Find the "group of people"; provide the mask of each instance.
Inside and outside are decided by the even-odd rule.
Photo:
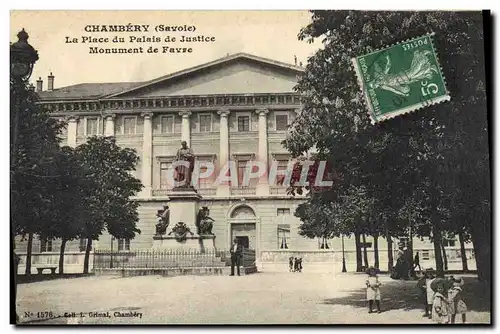
[[[433,268],[425,270],[423,277],[417,282],[417,287],[421,290],[424,302],[425,310],[424,316],[439,324],[455,323],[456,316],[460,314],[462,318],[462,322],[466,323],[467,306],[463,299],[462,292],[464,284],[464,279],[452,276],[445,278],[435,278]],[[366,298],[368,302],[368,312],[373,314],[373,306],[375,305],[378,313],[382,313],[380,304],[381,296],[380,289],[381,283],[378,276],[378,269],[371,267],[366,270],[368,276],[366,280]]]
[[[407,280],[411,277],[416,277],[416,269],[418,268],[419,272],[423,272],[421,268],[420,263],[419,253],[417,252],[413,260],[413,266],[410,265],[411,255],[408,249],[404,247],[404,249],[399,250],[397,259],[396,264],[392,269],[391,278],[396,279],[402,279]]]
[[[418,281],[417,285],[422,292],[425,308],[425,312],[423,316],[427,317],[440,324],[455,323],[456,315],[460,314],[462,318],[462,323],[466,322],[467,307],[462,295],[464,283],[463,279],[452,276],[445,278],[436,278],[433,269],[429,268],[424,272],[424,276]]]
[[[303,267],[302,266],[302,258],[298,257],[290,257],[289,260],[289,272],[302,272]]]

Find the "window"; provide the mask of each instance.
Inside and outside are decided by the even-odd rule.
[[[422,260],[429,260],[430,258],[430,252],[428,251],[422,251]]]
[[[283,185],[283,183],[285,180],[286,175],[284,173],[287,169],[288,168],[289,160],[277,160],[278,164],[277,165],[277,172],[276,181],[277,185]]]
[[[256,187],[257,184],[259,180],[257,177],[253,177],[248,180],[248,184],[244,184],[244,178],[247,168],[247,164],[253,160],[248,159],[244,158],[246,159],[238,159],[236,163],[237,170],[238,186],[239,187],[245,187],[252,188]],[[252,167],[252,173],[256,173],[258,169],[258,166],[254,165]]]
[[[44,238],[40,239],[41,243],[40,244],[40,252],[52,252],[52,240]]]
[[[288,115],[286,114],[277,114],[275,115],[276,127],[276,131],[286,131],[288,124]]]
[[[66,124],[61,130],[61,136],[65,137],[66,135],[67,137],[68,131],[68,124],[66,123]],[[60,122],[64,122],[62,123],[66,122],[64,119],[65,118],[60,118],[59,121]]]
[[[160,165],[160,189],[169,189],[173,187],[173,184],[170,184],[168,181],[168,171],[171,164],[170,162],[161,162]]]
[[[136,132],[136,118],[134,117],[124,117],[123,122],[124,135],[125,134],[135,134]]]
[[[278,208],[277,211],[277,215],[279,216],[290,215],[290,209],[288,208]]]
[[[278,237],[277,242],[278,240],[278,249],[289,249],[290,245],[289,246],[290,236],[290,225],[288,224],[279,224],[277,228],[277,233]]]
[[[250,117],[248,116],[238,116],[237,118],[238,128],[238,132],[249,132],[250,130]]]
[[[82,252],[86,251],[87,242],[87,238],[80,238],[79,241],[79,251]]]
[[[216,173],[213,173],[207,177],[202,177],[202,174],[206,173],[208,168],[205,164],[214,163],[215,157],[216,156],[212,154],[209,154],[205,155],[199,155],[197,156],[197,160],[200,165],[199,166],[199,175],[198,180],[192,180],[198,182],[198,188],[200,189],[213,188],[214,186],[214,182],[216,177]]]
[[[444,247],[455,247],[455,239],[443,239],[443,241],[442,242]]]
[[[161,133],[173,133],[174,131],[174,117],[172,116],[161,116]]]
[[[130,250],[130,239],[118,239],[118,251]]]
[[[200,132],[211,132],[212,130],[212,116],[209,114],[205,115],[199,115],[199,118]]]
[[[97,135],[98,131],[98,119],[96,118],[87,118],[86,121],[86,135],[88,136]]]
[[[237,163],[238,182],[238,186],[242,186],[243,184],[243,179],[245,174],[246,168],[246,166],[248,162],[248,160],[238,160]],[[249,186],[250,185],[252,180],[250,180]]]
[[[409,238],[405,237],[401,237],[399,238],[398,247],[399,249],[403,249],[408,247],[409,245]]]

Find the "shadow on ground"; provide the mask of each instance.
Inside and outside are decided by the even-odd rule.
[[[26,275],[18,275],[16,276],[16,280],[17,284],[23,284],[34,283],[43,281],[47,281],[59,279],[68,279],[93,276],[95,275],[91,273],[89,274],[41,274],[43,275],[37,274],[33,274],[28,276]]]
[[[423,299],[419,289],[416,286],[416,281],[391,280],[384,283],[381,288],[381,307],[383,311],[398,310],[403,310],[407,311],[415,309],[419,309],[423,310]],[[463,290],[463,298],[467,305],[469,311],[486,312],[491,312],[491,288],[489,283],[480,282],[474,277],[463,277],[465,282]],[[357,289],[349,291],[349,295],[337,298],[324,299],[322,303],[329,305],[346,305],[361,308],[367,308],[366,293],[366,288]]]

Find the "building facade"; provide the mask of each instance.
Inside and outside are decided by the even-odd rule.
[[[304,238],[298,235],[299,219],[294,216],[295,209],[302,200],[301,196],[292,197],[286,194],[286,187],[268,184],[241,186],[242,175],[248,161],[258,160],[268,166],[274,163],[281,169],[286,168],[292,157],[280,143],[285,139],[287,126],[293,121],[300,109],[300,97],[292,90],[304,68],[246,54],[239,53],[146,82],[83,84],[54,89],[54,75],[48,77],[48,89],[44,91],[41,79],[36,83],[43,105],[56,117],[67,120],[68,125],[63,135],[63,145],[76,146],[85,142],[89,136],[100,135],[115,136],[118,144],[135,149],[141,158],[134,175],[143,182],[144,190],[134,199],[140,202],[138,228],[142,231],[133,240],[115,240],[105,233],[94,244],[94,249],[134,250],[152,247],[157,213],[168,201],[172,185],[167,182],[169,169],[183,140],[192,148],[198,161],[212,162],[215,166],[214,178],[202,180],[197,187],[202,197],[200,205],[210,208],[210,215],[215,221],[213,229],[216,245],[219,249],[227,249],[235,236],[246,246],[256,251],[258,264],[261,269],[287,270],[288,256],[302,256],[306,268],[333,271],[340,271],[342,259],[342,239],[328,240],[328,250],[321,246],[322,241]],[[33,248],[34,261],[57,263],[59,241],[35,240]],[[85,240],[67,245],[66,272],[81,272]],[[219,171],[229,160],[234,162],[238,172],[238,185],[215,185],[215,178]],[[344,248],[349,271],[355,266],[355,248],[353,238],[344,238]],[[433,262],[432,243],[415,240],[415,248],[423,251],[422,262]],[[383,238],[379,238],[380,259],[381,267],[387,266],[387,246]],[[25,242],[17,241],[17,252],[22,255],[26,248]],[[459,253],[458,243],[449,249],[450,255]],[[370,261],[373,265],[373,248],[369,248]],[[23,271],[22,262],[19,271]]]

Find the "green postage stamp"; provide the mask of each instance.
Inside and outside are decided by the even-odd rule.
[[[365,97],[369,111],[369,114],[373,124],[406,113],[451,99],[446,87],[445,82],[433,44],[432,33],[396,44],[352,59],[360,87]]]

